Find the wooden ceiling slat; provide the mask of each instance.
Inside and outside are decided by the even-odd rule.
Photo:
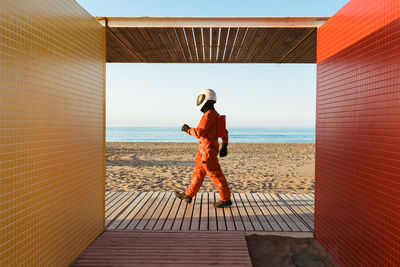
[[[293,59],[291,63],[295,62],[299,62],[301,59],[301,62],[306,63],[315,63],[316,61],[316,40],[312,40],[308,46],[304,48],[304,54],[303,52],[299,53],[297,57]]]
[[[139,33],[141,34],[144,40],[147,44],[147,46],[149,50],[153,55],[154,53],[154,58],[153,56],[155,62],[162,62],[163,60],[163,58],[159,50],[159,49],[153,39],[149,33],[149,29],[147,28],[138,28]]]
[[[313,33],[308,37],[309,41],[309,43],[305,50],[310,52],[307,53],[306,51],[305,56],[309,60],[308,63],[315,63],[317,54],[316,55],[317,41],[317,30],[315,29]],[[300,48],[296,51],[301,55],[302,53],[301,48]],[[306,61],[306,58],[304,58],[304,61]]]
[[[211,57],[211,62],[217,62],[217,57],[219,36],[219,28],[212,28],[212,34],[211,39],[212,37],[211,44],[212,42]]]
[[[303,29],[300,29],[292,28],[285,34],[281,36],[280,42],[283,44],[279,46],[275,46],[275,50],[270,56],[270,60],[274,62],[276,61],[278,62],[282,61],[285,57],[301,43],[311,32]]]
[[[309,45],[305,48],[305,52],[304,56],[300,57],[298,57],[298,60],[302,60],[306,63],[315,63],[316,61],[316,55],[317,39],[315,38],[313,39],[312,39]],[[300,55],[304,54],[300,52]]]
[[[162,41],[171,59],[171,62],[179,62],[180,60],[178,54],[169,37],[168,34],[165,29],[161,28],[154,28],[157,33],[158,33],[159,37]]]
[[[268,29],[264,28],[259,28],[261,29],[257,29],[257,32],[254,37],[252,41],[248,47],[247,50],[246,54],[243,57],[243,61],[246,62],[250,62],[251,57],[252,58],[256,51],[262,43],[261,43],[268,31]]]
[[[265,46],[268,45],[269,42],[273,36],[276,29],[267,28],[266,30],[265,28],[265,33],[259,44],[254,50],[247,61],[247,62],[251,62],[255,60],[255,58],[259,58],[263,51]]]
[[[171,57],[167,54],[167,49],[159,37],[156,31],[154,31],[155,28],[151,27],[153,28],[146,28],[146,32],[150,38],[149,39],[150,45],[156,52],[160,59],[159,63],[160,62],[167,62],[171,61]]]
[[[193,62],[193,60],[190,53],[190,50],[187,44],[185,34],[183,30],[183,28],[175,28],[175,31],[177,35],[181,48],[182,46],[183,53],[184,53],[186,58],[188,62]]]
[[[154,62],[154,54],[147,43],[144,39],[142,35],[137,28],[126,28],[126,32],[127,30],[131,36],[131,38],[130,38],[135,45],[140,48],[140,50],[145,58],[146,58],[146,62]]]
[[[166,44],[164,42],[160,37],[159,32],[159,28],[147,28],[148,32],[150,35],[154,43],[154,45],[158,50],[161,57],[162,62],[173,62],[172,55],[174,54],[173,51],[168,49]]]
[[[229,32],[227,43],[225,50],[225,55],[223,61],[224,62],[230,62],[230,58],[233,48],[234,43],[238,30],[238,28],[231,28],[230,27]]]
[[[130,28],[119,28],[120,30],[131,44],[132,46],[135,50],[136,54],[142,58],[143,58],[143,62],[147,62],[151,55],[144,53],[146,52],[139,44],[139,42],[132,33]]]
[[[108,62],[137,62],[138,58],[133,56],[132,53],[114,33],[109,29],[107,29],[106,32],[106,41],[110,43],[110,44],[113,48],[111,53],[110,54],[106,53],[106,60],[111,60]]]
[[[235,43],[234,42],[233,49],[231,55],[230,62],[236,62],[236,60],[238,56],[238,54],[244,41],[248,28],[238,28],[238,31]]]
[[[287,40],[291,40],[288,37],[293,35],[293,29],[287,29],[283,31],[282,31],[278,38],[277,38],[271,46],[271,49],[264,55],[266,59],[266,62],[274,62],[279,61],[279,60],[284,54],[284,50],[288,50],[292,47],[292,43]]]
[[[114,37],[112,37],[110,32],[107,29],[106,34],[106,41],[107,45],[106,60],[108,62],[120,62],[124,55],[126,54],[122,53],[118,53],[118,51],[122,48],[116,44],[115,43]]]
[[[165,28],[165,31],[169,39],[172,46],[174,47],[180,62],[188,62],[188,59],[187,61],[184,51],[183,53],[183,49],[181,46],[175,30],[174,28]]]
[[[306,57],[308,58],[311,56],[312,59],[312,55],[309,55],[309,48],[313,46],[312,41],[316,39],[316,29],[315,29],[310,32],[289,51],[278,61],[282,62],[286,62],[286,59],[290,58],[289,59],[289,60],[295,58],[298,53],[296,52],[300,52],[301,55]],[[314,50],[314,55],[316,55],[315,51]]]
[[[202,29],[200,28],[193,28],[194,34],[195,34],[195,38],[196,48],[200,63],[205,61],[204,56],[204,49],[203,44]]]
[[[246,54],[247,54],[248,50],[248,48],[251,44],[256,34],[258,29],[256,28],[249,28],[244,38],[245,38],[243,43],[238,54],[237,59],[236,57],[236,62],[244,62]]]
[[[217,62],[222,63],[225,51],[228,32],[228,28],[221,28],[220,33],[219,47],[218,56]]]
[[[316,35],[317,27],[290,26],[286,27],[260,27],[214,26],[192,26],[178,27],[140,26],[134,27],[120,26],[106,27],[106,37],[107,51],[106,58],[107,62],[152,62],[169,63],[173,62],[204,63],[315,63],[316,57]]]
[[[282,60],[282,63],[305,62],[303,63],[315,63],[316,59],[316,34],[317,36],[316,29],[310,34],[310,35],[289,54]]]
[[[108,30],[120,40],[118,41],[121,41],[130,53],[128,54],[131,56],[137,61],[139,62],[143,62],[144,60],[144,58],[139,55],[141,54],[137,53],[137,49],[132,45],[132,43],[123,32],[121,28],[121,30],[118,28],[109,28]]]
[[[281,33],[285,31],[287,29],[281,28],[274,28],[276,29],[272,31],[272,36],[262,45],[262,49],[259,52],[253,59],[255,61],[260,62],[264,62],[267,60],[265,56],[265,55],[269,53],[277,39],[280,37]]]
[[[263,58],[259,59],[264,62],[272,62],[270,56],[275,57],[275,54],[281,53],[280,51],[283,49],[289,49],[290,43],[285,44],[282,38],[284,38],[290,34],[290,29],[281,29],[274,32],[277,33],[273,35],[271,39],[271,42],[268,42],[265,46],[265,48],[262,54]],[[253,59],[257,61],[257,58]]]
[[[204,50],[205,62],[211,62],[210,57],[210,50],[211,46],[210,41],[210,28],[205,27],[207,28],[202,28],[203,34],[204,46]]]
[[[195,40],[194,40],[192,28],[184,28],[184,31],[189,48],[191,54],[192,60],[192,62],[199,62],[197,55]]]

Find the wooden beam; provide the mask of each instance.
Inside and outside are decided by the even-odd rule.
[[[183,28],[194,27],[212,27],[217,28],[230,27],[267,28],[272,27],[277,28],[282,27],[286,28],[291,27],[319,27],[328,20],[328,17],[95,17],[104,27],[106,24],[106,20],[108,20],[108,27],[179,27]]]

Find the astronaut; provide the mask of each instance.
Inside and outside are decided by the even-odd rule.
[[[196,164],[190,185],[184,193],[175,192],[175,196],[191,204],[192,199],[200,189],[206,175],[210,177],[214,185],[219,189],[220,201],[214,204],[214,207],[219,208],[223,208],[232,205],[231,198],[231,193],[227,182],[219,164],[218,157],[218,151],[221,158],[227,156],[228,152],[227,148],[228,144],[228,132],[225,127],[225,116],[220,116],[214,107],[216,100],[216,93],[210,89],[205,89],[197,98],[197,105],[200,111],[204,113],[197,128],[191,128],[186,124],[183,125],[181,130],[199,139],[199,150],[196,156],[195,161]],[[221,137],[222,141],[221,150],[219,150],[219,146],[218,137]]]

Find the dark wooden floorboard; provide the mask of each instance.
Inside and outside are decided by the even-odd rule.
[[[171,232],[147,231],[105,231],[73,262],[71,266],[148,266],[170,265],[194,266],[208,266],[212,265],[223,266],[251,266],[250,259],[244,234],[243,232],[191,232],[187,231]]]
[[[177,231],[237,231],[294,232],[312,232],[314,227],[314,199],[312,194],[275,194],[253,193],[232,193],[233,206],[223,209],[217,209],[212,206],[219,198],[218,193],[213,192],[205,193],[198,193],[189,204],[176,198],[171,192],[114,192],[106,191],[106,230]]]

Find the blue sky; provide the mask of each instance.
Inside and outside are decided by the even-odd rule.
[[[198,93],[207,87],[216,90],[218,100],[216,107],[220,114],[226,114],[228,127],[315,127],[316,64],[160,64],[108,63],[106,84],[107,88],[107,126],[179,126],[186,122],[191,126],[196,126],[202,114],[197,109],[195,104]],[[331,16],[349,1],[345,0],[278,0],[250,1],[222,0],[218,1],[164,0],[129,1],[125,0],[77,0],[92,16],[117,16],[138,17],[143,16],[166,17],[181,17],[185,16],[200,17],[215,16],[219,17],[300,16]]]

